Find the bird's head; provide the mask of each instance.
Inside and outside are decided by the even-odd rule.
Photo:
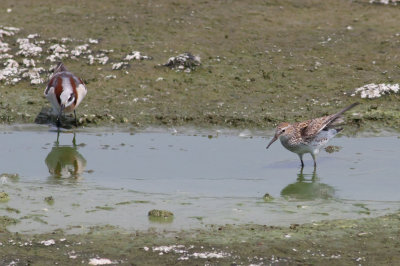
[[[289,123],[285,122],[282,122],[276,127],[275,134],[273,138],[269,143],[266,148],[268,149],[279,137],[284,136],[290,134],[291,134],[293,128],[292,127]]]
[[[60,102],[61,108],[62,110],[69,107],[70,106],[75,103],[75,98],[76,98],[75,94],[71,91],[65,90],[67,91],[62,91],[61,95],[60,96]]]

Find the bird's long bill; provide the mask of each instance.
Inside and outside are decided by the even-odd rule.
[[[58,116],[58,119],[61,119],[61,116],[63,111],[65,107],[64,104],[61,104],[60,109]]]
[[[275,135],[271,141],[269,143],[266,148],[267,150],[272,144],[273,143],[279,138]]]

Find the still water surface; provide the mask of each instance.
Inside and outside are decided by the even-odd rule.
[[[94,225],[116,225],[130,230],[155,228],[184,229],[204,226],[208,224],[251,223],[274,225],[285,225],[329,219],[371,217],[397,211],[400,201],[400,177],[399,173],[400,141],[396,136],[374,137],[336,138],[329,144],[341,147],[339,151],[330,154],[322,150],[317,159],[318,167],[314,173],[310,155],[305,156],[305,168],[301,172],[297,155],[285,150],[278,141],[267,151],[268,136],[239,137],[239,132],[219,135],[214,132],[206,134],[172,134],[168,132],[146,132],[133,134],[128,132],[87,132],[61,133],[57,143],[57,133],[43,129],[28,130],[1,129],[0,142],[1,173],[18,174],[18,177],[2,175],[0,185],[0,191],[6,192],[10,198],[8,202],[0,202],[0,214],[21,219],[17,225],[8,227],[10,231],[29,232],[45,232],[60,228],[70,232],[85,230]],[[150,221],[146,213],[153,209],[164,209],[174,212],[174,220],[164,223]],[[273,201],[264,201],[263,196],[267,193],[273,197]],[[53,201],[44,199],[51,196]]]

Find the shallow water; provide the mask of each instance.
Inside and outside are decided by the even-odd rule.
[[[79,232],[95,225],[114,225],[133,230],[142,230],[150,227],[176,229],[202,227],[208,224],[249,223],[276,225],[310,222],[325,219],[370,217],[398,210],[400,195],[397,190],[400,184],[397,167],[400,150],[400,140],[394,136],[378,137],[336,138],[329,144],[341,147],[339,151],[330,154],[322,150],[317,159],[318,169],[314,173],[311,156],[305,155],[305,169],[300,172],[298,156],[283,148],[278,141],[267,151],[265,148],[270,138],[257,136],[249,138],[240,137],[236,134],[216,135],[173,134],[166,132],[129,133],[125,132],[79,132],[75,134],[65,132],[61,133],[57,144],[57,134],[42,127],[39,131],[2,129],[0,144],[3,150],[0,154],[1,172],[10,174],[17,173],[19,177],[2,175],[0,186],[10,197],[9,201],[0,203],[0,214],[21,219],[17,225],[8,227],[10,231],[29,232],[45,232],[60,228],[70,232]],[[147,213],[153,209],[164,209],[174,212],[174,219],[162,223],[149,220]],[[272,201],[264,201],[263,196],[267,193],[273,197]],[[54,201],[45,201],[50,195]]]

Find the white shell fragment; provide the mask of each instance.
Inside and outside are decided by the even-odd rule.
[[[173,245],[169,246],[166,246],[152,247],[152,251],[154,252],[158,252],[160,256],[166,253],[171,253],[180,254],[180,256],[177,260],[188,260],[189,258],[202,259],[219,258],[223,258],[231,256],[231,254],[223,251],[217,251],[213,250],[213,251],[195,252],[191,252],[191,249],[195,248],[194,247],[194,246],[185,247],[184,245]],[[148,247],[144,247],[145,252],[146,251],[150,250],[149,249]]]
[[[125,57],[124,60],[128,61],[135,60],[147,60],[151,59],[151,57],[144,55],[143,55],[138,51],[133,51]]]
[[[30,40],[26,38],[21,38],[16,41],[19,45],[20,50],[17,53],[17,55],[21,55],[27,57],[33,57],[38,56],[41,54],[42,50],[42,48],[38,46],[33,43],[30,43]]]
[[[354,95],[360,94],[361,99],[362,98],[370,98],[368,99],[378,98],[386,94],[395,93],[399,92],[400,89],[399,84],[378,84],[370,83],[372,84],[368,84],[356,89],[355,90],[353,94],[350,95],[352,96],[356,96]]]
[[[103,265],[113,264],[117,263],[110,260],[111,259],[101,258],[92,258],[91,260],[90,258],[89,265]]]
[[[40,242],[40,244],[42,244],[46,246],[54,245],[55,244],[55,240],[51,239],[49,240],[45,240]]]
[[[370,0],[370,3],[384,4],[386,5],[390,4],[397,5],[399,2],[400,4],[400,0]]]
[[[150,56],[144,55],[137,51],[133,51],[127,55],[122,60],[115,62],[114,59],[110,60],[111,55],[115,51],[112,49],[99,49],[96,47],[100,40],[95,38],[89,38],[84,41],[68,37],[59,38],[53,37],[45,39],[41,36],[41,33],[30,33],[23,37],[16,35],[21,29],[14,27],[8,27],[0,25],[0,83],[8,85],[9,84],[13,85],[21,81],[26,80],[33,85],[43,84],[48,79],[49,74],[53,69],[48,69],[49,62],[55,64],[68,58],[75,60],[84,60],[91,65],[111,65],[112,70],[122,70],[126,68],[131,60],[141,60],[152,59]],[[104,79],[116,79],[118,75],[106,75]],[[124,74],[130,73],[125,70]],[[46,65],[46,70],[42,69]]]

